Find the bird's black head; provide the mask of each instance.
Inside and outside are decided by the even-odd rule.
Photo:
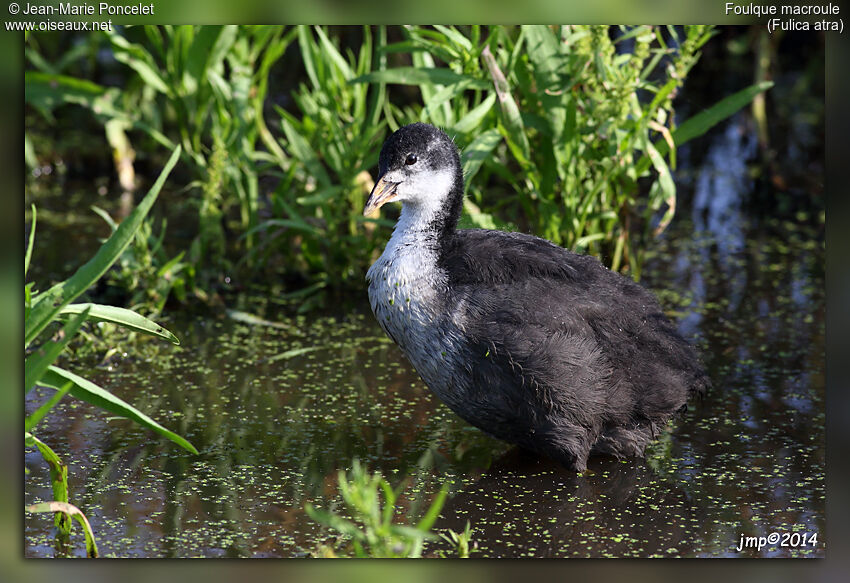
[[[463,177],[458,149],[449,136],[434,126],[419,122],[399,128],[387,139],[382,148],[379,160],[379,177],[364,210],[364,214],[369,214],[387,202],[398,201],[417,209],[417,214],[430,221],[439,220],[446,226],[453,229],[460,214],[463,192]]]

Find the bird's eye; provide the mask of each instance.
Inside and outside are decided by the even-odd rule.
[[[408,154],[407,158],[405,160],[405,165],[412,165],[416,163],[418,159],[417,155],[416,154],[410,153],[412,154]]]

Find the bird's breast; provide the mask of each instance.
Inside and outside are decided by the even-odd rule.
[[[372,310],[381,327],[399,346],[431,389],[438,393],[457,384],[457,380],[451,378],[451,371],[458,370],[457,366],[462,359],[462,342],[460,332],[451,320],[444,304],[446,296],[446,276],[436,267],[436,258],[414,248],[388,248],[370,269],[367,275],[369,297]]]

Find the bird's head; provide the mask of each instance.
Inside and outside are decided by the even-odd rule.
[[[434,216],[441,209],[458,207],[459,215],[459,205],[450,200],[452,194],[461,201],[463,185],[461,165],[457,148],[450,137],[436,127],[421,122],[402,127],[392,134],[383,145],[379,160],[379,176],[364,209],[364,215],[370,214],[387,202],[400,201],[403,205],[414,207],[424,215]]]

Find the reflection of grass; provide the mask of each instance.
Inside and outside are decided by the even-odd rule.
[[[414,526],[397,522],[397,500],[404,486],[394,489],[379,472],[370,473],[355,459],[351,471],[347,477],[341,470],[338,477],[338,488],[351,519],[347,519],[335,511],[319,509],[308,503],[304,508],[312,519],[340,533],[351,544],[335,548],[325,545],[321,546],[315,554],[326,557],[345,556],[391,558],[406,557],[421,558],[424,541],[438,538],[431,529],[441,510],[448,491],[446,485],[439,491],[422,518]],[[443,538],[456,546],[460,556],[468,557],[471,532],[468,522],[465,531],[459,534],[451,531]]]

